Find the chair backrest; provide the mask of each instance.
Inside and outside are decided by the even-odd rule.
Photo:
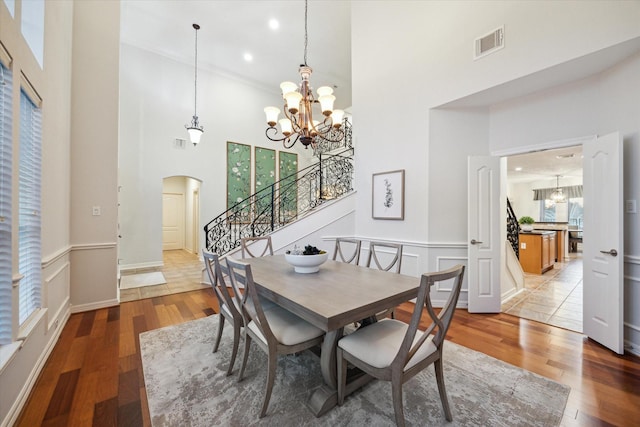
[[[419,290],[411,320],[402,344],[400,350],[392,363],[394,367],[404,367],[413,356],[435,331],[435,335],[431,341],[440,352],[442,345],[454,315],[462,284],[465,269],[464,265],[459,264],[447,270],[422,274]],[[432,305],[430,294],[431,287],[438,282],[443,282],[449,280],[453,280],[449,297],[437,315]],[[430,317],[432,322],[417,342],[413,343],[425,307]]]
[[[345,263],[353,263],[357,266],[359,263],[361,247],[361,240],[353,239],[341,238],[337,238],[335,244],[335,248],[332,260],[338,260]],[[349,251],[345,256],[345,248],[352,247],[354,251]]]
[[[225,281],[219,259],[219,255],[202,250],[205,266],[210,281],[220,307],[224,304],[234,316],[241,316],[241,314],[236,308],[236,306],[233,301],[234,296],[231,295]],[[232,285],[234,294],[238,294],[238,288]]]
[[[244,293],[237,295],[243,311],[244,323],[247,326],[252,320],[266,339],[269,346],[276,345],[277,341],[270,328],[265,316],[254,282],[250,265],[246,263],[234,260],[227,256],[226,260],[229,278],[235,289],[241,282],[244,286]]]
[[[396,273],[400,273],[402,260],[403,246],[402,244],[389,243],[383,242],[376,242],[372,241],[369,245],[369,252],[366,265],[368,267],[372,267],[372,259],[376,267],[381,270],[389,271],[393,268]],[[392,256],[391,261],[382,263],[381,260],[388,256]],[[385,251],[385,249],[389,250],[391,251]]]
[[[264,236],[262,237],[246,237],[241,239],[242,258],[251,257],[261,257],[267,255],[273,255],[273,250],[272,245],[271,236]]]

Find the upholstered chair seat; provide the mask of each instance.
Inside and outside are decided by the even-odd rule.
[[[390,366],[397,354],[407,332],[409,325],[394,319],[384,319],[376,323],[360,329],[353,333],[346,336],[339,341],[339,347],[365,363],[377,368],[385,368]],[[432,341],[433,336],[429,336],[424,343],[405,365],[404,370],[408,370],[438,350]],[[423,333],[418,331],[413,341],[412,346],[418,343]]]

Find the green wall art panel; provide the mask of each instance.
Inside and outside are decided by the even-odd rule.
[[[255,147],[255,178],[256,206],[256,215],[257,219],[270,220],[271,216],[271,193],[270,189],[276,181],[276,150],[259,147]]]
[[[297,153],[279,152],[279,165],[280,195],[281,199],[280,206],[280,216],[282,221],[287,222],[295,218],[297,214],[297,204],[298,194],[296,181],[298,168]]]
[[[251,146],[249,145],[232,142],[227,142],[227,209],[231,208],[251,195]],[[243,220],[249,221],[249,207],[247,202],[238,208],[242,213]]]

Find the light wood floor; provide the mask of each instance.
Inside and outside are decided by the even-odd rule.
[[[210,315],[218,310],[212,291],[208,289],[122,303],[120,306],[72,315],[40,376],[18,421],[17,426],[107,426],[150,426],[141,362],[138,335],[142,332]],[[636,426],[640,415],[640,359],[632,355],[618,356],[581,335],[567,330],[504,314],[473,314],[458,309],[447,338],[452,341],[568,385],[572,388],[562,425],[573,426]],[[396,312],[397,318],[406,322],[414,305],[405,302]]]

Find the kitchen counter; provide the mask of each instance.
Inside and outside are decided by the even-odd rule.
[[[523,232],[519,233],[520,246],[519,251],[519,258],[523,271],[536,274],[542,274],[549,270],[554,268],[554,264],[556,259],[556,231],[546,230],[534,230],[530,232]]]
[[[521,231],[520,234],[521,235],[544,235],[553,234],[557,231],[551,230],[545,230],[535,229],[529,232],[525,231]]]

